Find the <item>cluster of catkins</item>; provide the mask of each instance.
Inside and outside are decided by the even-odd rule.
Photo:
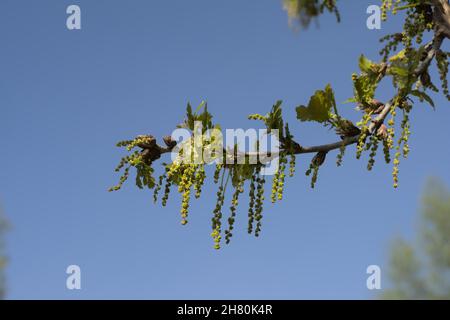
[[[259,237],[262,226],[264,195],[265,177],[261,172],[262,164],[235,164],[217,164],[214,171],[214,181],[218,186],[216,197],[216,202],[211,221],[212,235],[215,249],[220,249],[223,235],[226,244],[230,243],[233,233],[240,196],[245,192],[245,185],[248,180],[248,233]],[[154,202],[158,200],[159,195],[164,186],[164,193],[161,204],[166,205],[170,190],[172,185],[176,185],[182,197],[181,210],[181,222],[184,226],[187,223],[191,197],[191,192],[195,191],[195,198],[200,197],[202,188],[206,178],[205,164],[192,164],[176,160],[169,165],[165,164],[165,171],[159,178],[154,187]],[[295,154],[281,153],[279,157],[279,168],[273,176],[272,187],[272,202],[282,200],[288,161],[288,156],[290,156],[288,176],[293,176],[295,171]],[[224,228],[223,210],[228,184],[232,184],[233,190],[229,209],[230,213],[225,221],[229,224]]]

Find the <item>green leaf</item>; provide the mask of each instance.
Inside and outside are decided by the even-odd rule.
[[[367,59],[364,55],[361,55],[359,59],[359,67],[362,72],[369,73],[372,71],[372,65],[374,64],[371,60]]]
[[[354,97],[356,101],[364,105],[366,105],[370,103],[374,97],[375,93],[378,83],[371,78],[370,76],[366,75],[362,75],[360,76],[356,76],[353,81],[354,87],[354,92],[355,96]]]
[[[188,102],[186,111],[187,113],[187,117],[186,121],[187,127],[191,130],[192,130],[194,129],[194,125],[195,121],[194,117],[190,103],[189,104]]]
[[[139,169],[136,175],[136,185],[139,189],[143,189],[143,184],[141,179],[141,175],[139,171]]]
[[[213,128],[212,121],[213,116],[208,112],[207,105],[206,101],[202,101],[193,113],[192,108],[190,103],[187,104],[186,114],[187,114],[185,123],[180,127],[186,127],[191,130],[194,130],[195,122],[199,120],[202,124],[202,128],[203,132],[209,129]],[[203,109],[201,113],[200,111]]]
[[[199,107],[203,107],[204,104],[204,110],[200,117],[198,118],[200,119],[202,123],[203,131],[205,131],[212,128],[212,116],[207,110],[207,104],[203,102],[202,103]]]
[[[337,104],[336,106],[335,96],[330,84],[327,84],[327,85],[324,92],[325,92],[326,98],[329,103],[331,103],[331,106],[336,115],[338,115]]]
[[[417,49],[418,50],[412,49],[409,51],[404,51],[391,58],[391,65],[387,71],[389,75],[392,75],[394,87],[405,90],[410,91],[412,86],[413,86],[416,78],[414,75],[414,72],[420,63],[426,46],[422,46]]]
[[[394,75],[396,75],[402,77],[407,77],[409,73],[408,69],[405,68],[400,66],[391,66],[389,69],[389,74]]]
[[[336,103],[334,98],[334,94],[329,84],[324,90],[320,90],[316,91],[314,95],[310,99],[308,106],[298,106],[296,109],[297,114],[297,118],[301,121],[315,121],[321,123],[325,122],[330,119],[331,115],[331,108],[336,109]]]
[[[202,101],[196,109],[195,113],[197,114],[206,104],[205,101]]]
[[[274,106],[273,106],[271,111],[266,117],[266,121],[265,119],[266,125],[268,130],[273,129],[277,129],[281,130],[283,129],[282,110],[281,106],[282,102],[282,100],[278,100]]]
[[[350,103],[354,103],[358,102],[356,98],[352,97],[353,98],[350,98],[344,101],[343,103],[345,104]]]
[[[424,92],[422,92],[418,90],[413,90],[412,89],[411,94],[419,98],[421,102],[422,101],[425,101],[429,103],[434,109],[435,107],[435,106],[434,102],[430,96]]]
[[[389,58],[389,61],[392,62],[405,59],[406,55],[405,56],[406,50],[404,49],[400,51],[395,55]]]

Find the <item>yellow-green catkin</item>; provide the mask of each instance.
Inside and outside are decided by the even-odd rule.
[[[369,133],[369,130],[368,125],[371,119],[371,115],[370,113],[366,113],[363,117],[362,121],[359,123],[361,127],[361,133],[358,140],[356,158],[359,160],[364,150],[365,143]]]
[[[131,155],[123,157],[118,165],[115,169],[116,172],[119,172],[124,166],[128,164],[129,166],[124,169],[124,172],[120,178],[118,184],[108,189],[109,192],[116,191],[120,190],[123,185],[129,177],[129,175],[130,167],[135,165],[140,161],[141,157],[138,151],[134,151]],[[127,145],[127,144],[132,142],[132,140],[128,141],[122,141],[117,144],[119,146]]]
[[[339,149],[339,152],[337,156],[336,164],[338,167],[342,166],[344,155],[345,157],[346,145],[343,143]]]
[[[289,171],[289,176],[292,177],[294,176],[296,167],[296,157],[294,153],[293,153],[291,154],[290,154]]]
[[[158,199],[159,192],[162,188],[162,185],[164,180],[166,176],[165,172],[164,174],[163,173],[159,178],[158,182],[155,187],[153,197],[154,203],[156,203]]]
[[[280,157],[279,172],[278,182],[277,189],[277,198],[280,202],[283,198],[283,196],[285,181],[285,173],[287,161],[286,155],[284,154],[283,153]]]
[[[200,164],[196,172],[195,179],[195,183],[194,187],[195,193],[195,198],[200,198],[202,190],[202,187],[206,178],[206,175],[204,165],[202,164],[201,166]]]
[[[127,179],[128,179],[129,175],[130,166],[124,169],[124,172],[122,176],[120,177],[119,182],[118,184],[110,188],[108,191],[116,191],[120,190],[123,185]]]
[[[123,157],[118,165],[115,169],[116,172],[119,172],[128,162],[129,164],[130,156],[126,156],[124,157]]]
[[[400,158],[403,154],[404,159],[408,156],[409,152],[409,146],[408,142],[410,134],[409,111],[407,108],[404,112],[404,116],[401,124],[402,132],[397,144],[393,164],[394,165],[393,170],[393,184],[394,188],[398,187],[399,180],[398,175],[399,177],[399,170]]]
[[[371,138],[371,152],[369,156],[369,160],[368,163],[367,168],[370,172],[372,170],[375,163],[375,159],[377,152],[379,143],[379,139],[375,136],[377,135],[372,135]]]
[[[256,178],[257,180],[256,169],[254,173],[253,171],[252,177],[250,181],[249,196],[249,200],[248,221],[248,232],[250,235],[253,231],[253,225],[255,217],[255,210],[256,196],[255,192],[256,188]]]
[[[212,233],[211,232],[211,236],[214,240],[214,247],[217,251],[218,250],[222,247],[220,246],[221,240],[221,234],[220,227],[218,224],[214,229]]]
[[[392,0],[382,0],[381,13],[381,17],[383,21],[386,21],[387,19],[387,12],[392,8],[392,4],[393,4]]]
[[[391,157],[390,153],[391,149],[387,138],[385,139],[383,139],[383,150],[385,162],[388,164],[391,162]]]
[[[393,149],[394,145],[395,134],[395,130],[394,127],[390,127],[392,128],[388,128],[387,131],[388,134],[386,140],[386,144],[389,150]]]
[[[257,192],[256,196],[255,213],[256,226],[255,231],[255,237],[259,237],[261,231],[263,214],[262,216],[263,209],[264,195],[264,189],[265,179],[262,177],[258,177],[257,180]]]
[[[225,232],[225,238],[226,244],[230,244],[229,243],[233,234],[232,232],[234,228],[234,224],[236,216],[236,212],[238,204],[239,196],[243,191],[243,179],[240,179],[237,186],[236,187],[232,197],[232,202],[230,208],[231,214],[229,218],[228,219],[228,228]]]
[[[153,139],[149,136],[142,135],[137,137],[133,140],[126,141],[122,141],[122,145],[119,146],[125,146],[126,144],[126,149],[129,151],[141,144],[150,144],[152,140]]]
[[[221,164],[216,164],[216,166],[213,178],[214,179],[214,183],[217,184],[219,180],[221,171],[223,167],[223,165]]]
[[[168,179],[166,179],[165,190],[164,189],[164,194],[161,201],[163,207],[164,205],[164,208],[167,204],[168,198],[169,200],[169,196],[171,189],[172,181]]]
[[[184,169],[182,172],[181,180],[180,181],[178,187],[179,192],[182,193],[181,216],[181,224],[185,226],[188,222],[187,218],[189,209],[191,192],[191,188],[195,179],[196,165],[190,164],[185,164]]]
[[[395,130],[395,123],[396,111],[395,106],[393,106],[390,111],[390,115],[391,115],[390,119],[388,120],[388,124],[389,128],[387,130],[387,146],[390,148],[388,149],[392,149],[394,148]]]
[[[278,183],[280,175],[280,167],[278,167],[277,171],[274,173],[272,181],[271,196],[271,202],[274,203],[277,201],[278,185]]]
[[[398,11],[399,6],[400,8],[401,2],[404,0],[395,0],[395,2],[392,9],[392,14],[396,15]]]
[[[224,179],[225,171],[223,171],[221,177],[221,183],[217,192],[216,203],[215,208],[213,212],[212,225],[213,233],[212,231],[211,235],[214,241],[214,248],[218,250],[221,248],[221,238],[222,212],[222,208],[224,204],[225,195],[225,191],[229,176],[228,175],[227,181],[224,186]]]
[[[252,114],[254,115],[249,115],[248,118],[250,120],[256,120],[265,121],[266,119],[266,117],[262,115],[258,114]]]
[[[133,143],[133,140],[122,140],[124,141],[120,141],[115,145],[118,147],[123,147],[127,146],[132,143]]]
[[[223,204],[224,198],[224,187],[221,185],[218,190],[217,193],[216,205],[214,211],[214,215],[212,219],[212,225],[213,233],[212,231],[211,235],[213,238],[215,244],[214,247],[216,249],[220,249],[221,235],[221,224],[222,212],[221,212]]]
[[[442,90],[447,99],[450,100],[450,94],[448,84],[447,75],[448,77],[449,63],[448,58],[449,58],[447,54],[440,50],[439,50],[436,55],[436,60],[440,77]]]
[[[400,159],[401,153],[398,146],[396,147],[396,151],[393,162],[393,170],[392,174],[393,178],[393,186],[394,188],[398,188],[398,184],[399,180],[398,179],[399,169]]]
[[[312,173],[311,184],[311,188],[314,189],[318,178],[319,166],[314,165],[312,168]]]
[[[327,152],[318,152],[313,158],[311,161],[309,169],[307,170],[305,174],[309,177],[312,173],[311,182],[311,188],[314,188],[318,178],[319,169],[322,164],[324,163],[326,158]]]
[[[411,132],[410,129],[409,115],[409,111],[405,110],[404,112],[404,116],[401,127],[402,128],[402,132],[401,141],[403,143],[402,152],[404,158],[407,158],[409,154],[410,149],[409,148],[409,143],[408,143]]]

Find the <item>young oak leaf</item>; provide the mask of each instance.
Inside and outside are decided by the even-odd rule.
[[[315,121],[321,123],[328,121],[331,117],[331,112],[332,108],[336,110],[336,104],[333,92],[330,85],[327,85],[325,90],[320,90],[316,91],[314,95],[310,99],[308,106],[301,105],[296,108],[297,115],[297,119],[301,121]]]
[[[422,92],[418,90],[412,90],[411,93],[411,95],[418,97],[421,102],[425,101],[434,109],[435,109],[435,105],[434,102],[430,96],[424,92]]]
[[[373,62],[363,55],[360,55],[359,62],[359,67],[361,71],[361,72],[368,73],[372,72],[372,68],[374,64]]]

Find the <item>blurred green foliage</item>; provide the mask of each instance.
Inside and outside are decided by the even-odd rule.
[[[428,183],[422,201],[422,207],[420,216],[418,237],[414,243],[401,239],[395,240],[390,251],[389,276],[392,287],[383,292],[380,298],[385,299],[450,299],[450,193],[438,180],[433,180]]]
[[[339,12],[336,5],[336,0],[283,0],[283,9],[287,12],[289,19],[289,23],[298,22],[302,28],[308,27],[312,20],[316,19],[319,16],[325,12],[329,12],[334,13],[338,21],[340,21],[340,17]]]
[[[6,293],[5,290],[5,281],[4,270],[6,266],[7,260],[4,251],[4,242],[3,244],[4,235],[7,229],[7,222],[0,208],[0,299],[4,299]]]

